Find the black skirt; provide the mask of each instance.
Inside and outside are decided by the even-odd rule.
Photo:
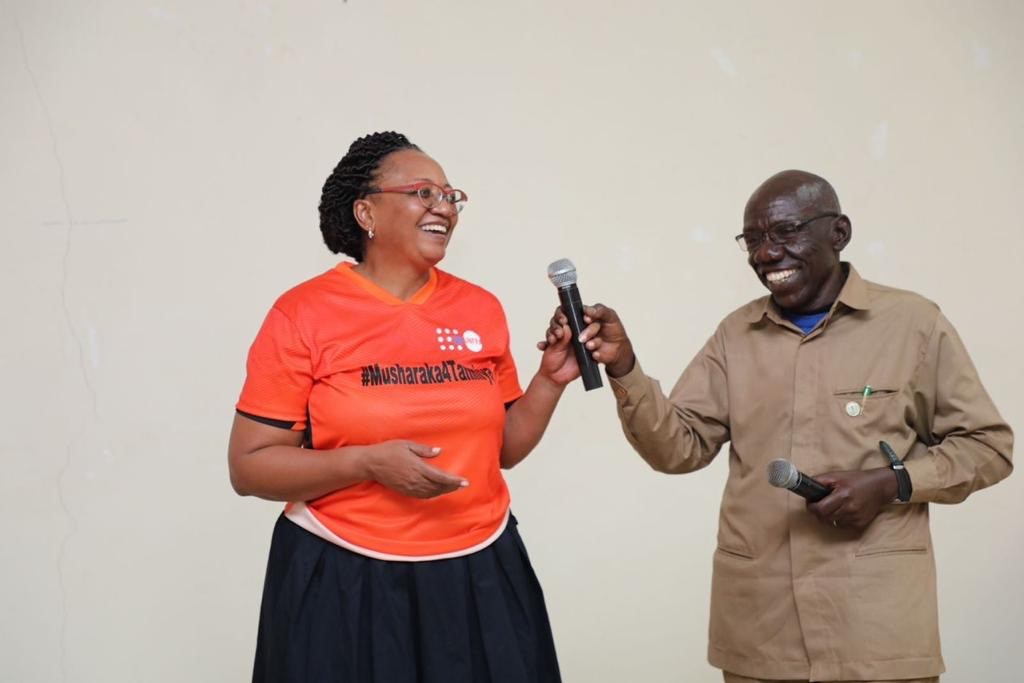
[[[373,559],[350,551],[313,535],[282,516],[274,529],[262,601],[253,683],[544,683],[561,681],[542,591],[517,530],[514,516],[496,541],[483,550],[458,558],[418,562],[399,562]]]

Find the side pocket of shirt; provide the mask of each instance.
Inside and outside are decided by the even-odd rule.
[[[726,556],[743,560],[754,560],[753,555],[748,551],[744,549],[742,550],[730,547],[720,545],[715,549],[719,553]]]
[[[919,555],[928,553],[931,545],[927,509],[924,505],[895,505],[885,507],[863,533],[860,543],[853,554],[857,558],[868,558],[895,555]]]

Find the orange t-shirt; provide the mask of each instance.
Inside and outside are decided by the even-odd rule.
[[[510,498],[499,465],[506,405],[523,394],[509,348],[507,323],[500,302],[486,290],[433,268],[428,281],[409,301],[401,301],[353,271],[347,261],[283,294],[271,309],[249,352],[246,381],[236,408],[244,414],[295,429],[310,429],[311,448],[324,450],[403,438],[443,449],[429,464],[466,478],[470,486],[427,500],[404,496],[375,482],[363,482],[304,503],[289,504],[288,515],[316,534],[365,554],[406,559],[461,554],[493,539],[505,524]]]

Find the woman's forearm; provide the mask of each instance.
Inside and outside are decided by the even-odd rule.
[[[507,410],[500,464],[505,469],[513,467],[524,459],[539,442],[545,431],[565,387],[538,373],[531,381],[524,394]]]
[[[311,500],[370,478],[367,447],[357,446],[328,450],[300,449],[301,434],[265,425],[240,415],[235,415],[229,445],[229,467],[232,486],[239,495],[250,495],[277,501],[300,501]]]
[[[232,485],[237,493],[278,501],[302,501],[311,500],[368,479],[363,447],[357,447],[320,451],[291,446],[275,445],[261,448],[253,452],[241,453],[231,459],[230,469]]]

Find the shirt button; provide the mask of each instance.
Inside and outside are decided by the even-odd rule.
[[[858,403],[854,401],[849,401],[845,406],[845,410],[848,416],[853,417],[858,417],[861,413],[861,407]]]

